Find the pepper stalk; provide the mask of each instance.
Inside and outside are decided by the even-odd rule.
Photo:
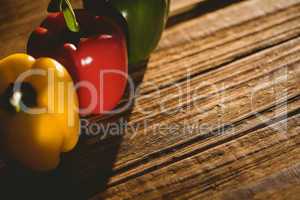
[[[77,21],[76,16],[73,9],[71,4],[69,0],[51,0],[51,1],[48,7],[48,12],[63,12],[64,17],[66,24],[68,28],[71,32],[78,32],[80,31],[80,27],[78,22]]]

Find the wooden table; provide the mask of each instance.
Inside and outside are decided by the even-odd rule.
[[[77,148],[71,153],[64,155],[59,169],[49,174],[39,174],[31,173],[17,167],[2,165],[0,172],[0,195],[7,193],[12,198],[20,195],[41,199],[55,199],[73,197],[85,199],[235,199],[300,199],[300,30],[300,0],[250,0],[246,1],[190,0],[172,0],[172,15],[158,49],[152,54],[148,65],[130,69],[130,74],[139,85],[133,106],[122,114],[104,119],[94,117],[87,119],[91,125],[127,124],[127,130],[123,129],[108,137],[87,135],[83,136]],[[10,0],[2,0],[0,10],[0,57],[16,52],[24,52],[28,35],[40,22],[45,15],[45,9],[48,1]],[[73,1],[74,5],[80,6],[80,2]]]

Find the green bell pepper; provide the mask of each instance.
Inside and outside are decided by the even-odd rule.
[[[85,0],[84,3],[86,9],[93,11],[96,15],[110,14],[107,12],[115,12],[122,16],[125,21],[126,28],[127,32],[128,54],[129,65],[134,65],[148,59],[152,51],[156,48],[161,37],[166,24],[169,12],[170,0],[102,0]],[[109,11],[108,7],[112,9]]]

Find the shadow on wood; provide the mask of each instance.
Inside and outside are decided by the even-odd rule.
[[[224,1],[216,0],[210,0],[208,1],[204,1],[199,3],[193,8],[188,12],[184,12],[174,16],[168,19],[167,28],[171,27],[177,24],[197,17],[205,14],[225,7],[230,5],[242,1],[240,0],[228,0]]]

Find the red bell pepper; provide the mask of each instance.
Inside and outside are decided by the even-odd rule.
[[[80,108],[85,110],[81,111],[81,115],[102,114],[112,110],[117,106],[125,90],[127,82],[128,63],[127,56],[126,37],[124,32],[120,29],[118,24],[106,17],[102,16],[94,16],[83,10],[76,10],[74,11],[80,27],[80,32],[77,33],[69,31],[62,12],[54,13],[50,13],[42,24],[32,34],[28,42],[28,53],[35,57],[50,57],[56,59],[64,65],[70,73],[77,84]]]

